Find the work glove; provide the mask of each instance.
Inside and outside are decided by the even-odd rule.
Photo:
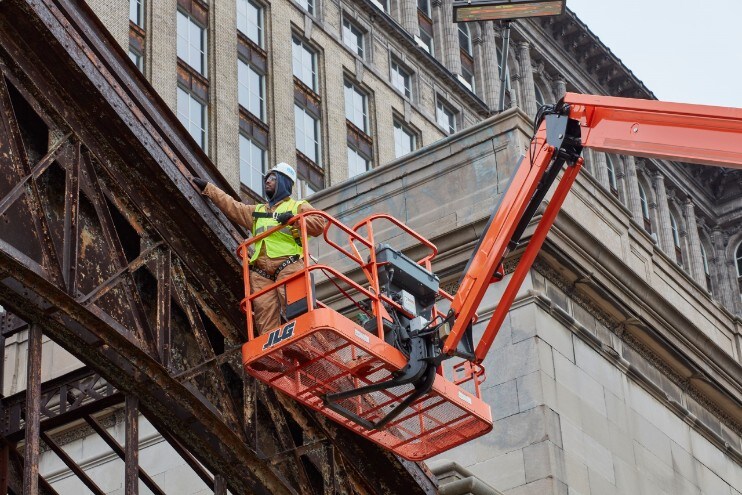
[[[208,182],[198,177],[192,177],[192,181],[200,190],[202,192],[204,191],[208,183]]]
[[[293,214],[290,212],[285,212],[279,214],[275,216],[275,220],[282,224],[286,224],[293,218]]]

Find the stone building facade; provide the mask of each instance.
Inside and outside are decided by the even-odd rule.
[[[128,17],[124,1],[88,0],[89,5],[232,185],[249,201],[259,197],[262,172],[278,161],[296,162],[301,178],[299,193],[344,220],[399,204],[384,199],[394,188],[378,189],[403,177],[468,172],[455,180],[462,191],[445,191],[427,208],[390,211],[455,255],[443,256],[436,269],[454,283],[497,196],[507,165],[527,144],[530,122],[541,104],[554,102],[566,91],[653,99],[653,94],[570,11],[557,18],[515,22],[507,76],[507,112],[496,117],[501,36],[497,24],[454,25],[451,21],[451,0],[272,0],[150,0],[131,0]],[[447,456],[504,494],[694,493],[735,495],[742,492],[741,401],[742,319],[742,176],[739,172],[654,160],[587,152],[585,170],[490,355],[486,394],[497,422],[493,435]],[[22,334],[6,343],[16,358],[6,359],[6,396],[24,388],[25,344]],[[77,365],[49,341],[44,353],[54,376]],[[495,179],[487,186],[470,170],[498,153],[506,153],[487,177]],[[162,466],[163,486],[188,487],[176,466]],[[163,460],[156,434],[146,443],[153,459]],[[399,187],[407,205],[420,201],[412,186]],[[68,477],[64,469],[49,465],[61,487]],[[92,447],[91,464],[107,469]],[[69,441],[83,449],[86,437],[82,433]],[[496,301],[495,292],[481,314],[486,316]]]

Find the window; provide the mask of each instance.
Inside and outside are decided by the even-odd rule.
[[[264,76],[256,71],[252,66],[238,59],[238,96],[239,104],[259,119],[264,121]]]
[[[506,65],[505,82],[506,90],[511,91],[511,83],[510,78],[511,80],[509,64],[503,64],[504,60],[502,48],[499,44],[496,48],[497,57],[498,61],[498,76],[502,75],[503,65]]]
[[[430,1],[428,0],[418,0],[417,2],[418,10],[420,11],[428,17],[433,17],[431,16],[430,7]]]
[[[396,60],[392,59],[391,64],[391,82],[393,86],[407,98],[411,98],[411,73],[407,70],[399,63]]]
[[[436,108],[436,119],[438,124],[449,134],[456,132],[456,112],[448,105],[439,98],[438,97]]]
[[[541,107],[545,104],[545,99],[542,92],[537,84],[534,85],[535,95],[535,100],[537,109]]]
[[[207,109],[206,105],[195,98],[191,94],[179,87],[177,88],[177,114],[179,119],[200,147],[206,150],[207,114],[206,116]]]
[[[365,158],[356,150],[350,146],[347,148],[348,160],[348,176],[353,177],[362,173],[366,172],[370,167],[370,162]]]
[[[470,33],[468,24],[464,22],[460,22],[458,25],[458,31],[459,43],[460,49],[470,56],[473,54],[472,50],[472,46]]]
[[[237,29],[259,46],[263,47],[263,21],[264,11],[262,7],[251,0],[237,0]]]
[[[297,183],[297,187],[295,187],[295,191],[299,200],[304,199],[311,195],[315,193],[316,191],[309,182],[298,178]]]
[[[368,121],[367,102],[368,98],[366,94],[360,90],[346,79],[345,84],[345,107],[346,119],[359,129],[368,135]]]
[[[683,261],[682,257],[682,253],[680,245],[680,239],[678,225],[675,217],[673,213],[670,213],[671,230],[672,234],[673,241],[676,261],[678,265],[682,265]]]
[[[712,292],[711,278],[710,273],[708,259],[705,248],[701,242],[700,249],[705,278],[707,292]]]
[[[388,12],[388,0],[371,0],[379,9],[385,12]]]
[[[395,119],[394,122],[395,156],[398,158],[411,152],[416,149],[416,142],[417,140],[415,132],[400,121]]]
[[[418,39],[417,37],[418,45],[420,46],[432,55],[434,54],[433,39],[431,34],[421,28]]]
[[[471,91],[475,91],[474,72],[474,64],[471,37],[468,23],[458,23],[458,29],[460,52],[460,60],[461,70],[460,79]]]
[[[615,166],[613,160],[610,155],[606,154],[606,165],[608,178],[609,188],[611,192],[614,196],[618,197],[618,187],[616,171]]]
[[[135,50],[131,45],[128,52],[129,57],[135,65],[140,71],[143,71],[143,63],[144,59],[142,55]]]
[[[432,55],[434,55],[433,32],[433,25],[430,13],[430,7],[429,0],[422,1],[418,1],[418,25],[419,29],[418,34],[415,38],[418,45]]]
[[[644,228],[647,232],[651,234],[652,230],[651,226],[651,222],[649,214],[649,205],[647,196],[644,188],[640,182],[639,187],[639,193],[641,209],[642,216],[643,220]]]
[[[313,116],[305,109],[295,104],[295,123],[296,149],[316,164],[321,166],[320,155],[320,137],[319,120]]]
[[[302,40],[294,36],[292,53],[293,63],[293,75],[299,79],[304,84],[312,90],[317,92],[317,79],[316,56],[316,52],[312,49]]]
[[[364,57],[364,34],[363,30],[352,22],[345,14],[343,17],[343,24],[342,37],[344,44],[362,58]]]
[[[177,53],[178,57],[199,73],[206,76],[206,72],[207,58],[206,53],[207,39],[206,29],[199,25],[188,15],[178,11],[177,14]]]
[[[130,8],[130,21],[136,25],[140,27],[144,27],[144,0],[129,0]]]
[[[313,0],[297,0],[297,1],[301,6],[304,10],[306,10],[309,14],[314,15],[315,13],[315,1]]]
[[[263,176],[265,172],[265,150],[256,145],[252,140],[240,134],[239,139],[240,182],[260,195],[262,193],[263,181]]]
[[[742,242],[736,247],[735,256],[735,262],[737,274],[741,297],[742,299]]]

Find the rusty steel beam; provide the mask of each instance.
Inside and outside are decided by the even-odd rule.
[[[125,402],[125,451],[124,455],[125,467],[125,477],[124,491],[125,495],[138,495],[138,481],[139,473],[143,472],[139,466],[138,419],[138,401],[136,397],[132,395],[127,395]]]
[[[123,398],[116,388],[102,378],[100,374],[88,368],[82,368],[42,384],[40,404],[40,431],[46,431],[79,420],[86,414],[91,414],[121,402]],[[12,442],[20,440],[24,432],[23,418],[27,417],[25,406],[27,399],[26,390],[0,400],[0,436]]]
[[[42,431],[41,434],[41,438],[44,442],[63,462],[85,485],[90,490],[96,495],[106,495],[98,486],[62,448],[47,434]]]
[[[88,415],[84,419],[88,424],[104,441],[120,459],[125,462],[125,493],[130,494],[130,490],[137,490],[138,487],[137,478],[142,480],[148,488],[157,495],[165,495],[156,483],[138,464],[138,441],[131,440],[129,435],[135,435],[136,427],[130,425],[136,422],[136,417],[135,412],[132,420],[132,412],[135,408],[132,404],[128,403],[126,407],[126,417],[125,421],[126,425],[126,445],[124,449],[94,417]]]
[[[25,430],[25,437],[24,456],[25,460],[23,481],[24,493],[33,494],[38,492],[39,465],[40,413],[41,381],[42,328],[37,324],[31,324],[28,337],[27,383]]]

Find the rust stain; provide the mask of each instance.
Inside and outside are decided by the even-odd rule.
[[[88,229],[85,227],[81,230],[80,237],[81,235],[80,250],[80,258],[85,258],[87,248],[94,245],[94,240],[92,235]]]

